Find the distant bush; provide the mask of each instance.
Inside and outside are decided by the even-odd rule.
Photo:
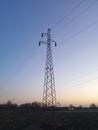
[[[92,103],[89,108],[92,110],[97,110],[98,108],[94,103]]]

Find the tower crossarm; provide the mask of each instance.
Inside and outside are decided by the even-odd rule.
[[[39,45],[40,47],[41,43],[46,44],[48,43],[44,41],[39,41]]]
[[[55,46],[57,46],[57,45],[56,41],[52,40],[50,41],[55,43]]]

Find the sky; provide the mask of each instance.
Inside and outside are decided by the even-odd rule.
[[[78,105],[82,105],[86,106],[92,103],[98,104],[98,0],[0,0],[0,103],[6,103],[10,99],[14,103],[18,103],[18,104],[35,101],[42,102],[43,91],[44,79],[45,66],[46,52],[46,46],[44,45],[38,46],[38,42],[41,40],[47,40],[45,39],[41,39],[41,32],[47,32],[47,28],[51,28],[51,38],[57,42],[57,48],[52,43],[53,56],[53,60],[55,80],[55,85],[57,101],[59,103],[62,105],[71,105],[69,104]]]

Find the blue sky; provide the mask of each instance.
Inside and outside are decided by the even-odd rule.
[[[98,104],[98,50],[98,0],[83,0],[79,6],[80,0],[19,0],[0,0],[0,61],[0,103],[3,103],[10,99],[17,103],[31,102],[36,100],[37,101],[42,101],[43,84],[44,78],[44,73],[46,50],[46,46],[42,45],[40,48],[38,45],[39,40],[43,40],[40,37],[41,33],[47,31],[47,28],[51,28],[52,38],[56,41],[58,45],[55,49],[53,46],[53,60],[54,64],[55,80],[57,97],[57,101],[64,105],[72,104],[77,105],[81,104],[84,105],[88,105],[94,102],[94,103]],[[74,8],[75,8],[70,14],[69,12]],[[69,13],[70,15],[65,15]],[[63,22],[58,22],[61,20]]]

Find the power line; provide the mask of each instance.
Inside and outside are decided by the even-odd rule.
[[[81,33],[86,30],[90,28],[96,24],[98,23],[98,20],[96,20],[96,21],[90,24],[78,32],[73,35],[69,37],[67,41],[71,39],[72,38],[73,38]],[[91,81],[93,80],[91,79],[87,81],[86,81],[83,83],[77,84],[72,86],[72,87],[77,86],[81,86],[79,85],[84,84],[90,81]],[[96,78],[92,79],[95,80],[98,79],[98,77]],[[77,80],[71,80],[71,82],[75,81]],[[89,73],[85,74],[88,75],[89,75]],[[81,79],[80,77],[79,79]],[[98,70],[98,69],[97,68],[97,70]],[[84,76],[83,75],[83,77],[84,77]]]
[[[66,41],[67,42],[75,37],[86,30],[87,30],[98,23],[98,20],[96,20],[96,21],[90,24],[84,28],[72,35],[67,39],[63,41],[65,42]],[[53,49],[54,49],[54,48],[53,47]]]
[[[77,80],[82,80],[81,79],[83,80],[83,76],[85,79],[86,77],[91,75],[92,74],[93,74],[98,71],[98,69],[95,69],[97,70],[93,72],[89,72],[84,75],[77,77]],[[74,83],[72,82],[76,81],[76,79],[70,79],[72,80],[67,80],[67,82]]]
[[[77,15],[72,19],[68,22],[65,24],[67,25],[71,24],[73,22],[84,13],[90,8],[97,3],[95,2],[98,2],[98,0],[97,0],[92,3],[86,8]],[[53,34],[54,37],[57,33],[58,33],[63,30],[65,26],[63,26],[63,27]]]
[[[98,23],[98,20],[96,20],[96,21],[90,24],[84,28],[74,34],[69,37],[66,41],[70,40],[70,39],[75,37],[86,30],[87,30]]]
[[[98,79],[98,77],[92,79],[90,79],[84,82],[74,85],[70,86],[71,87],[76,87],[84,84],[88,84],[87,83]]]
[[[18,75],[24,68],[25,66],[29,61],[32,57],[33,56],[34,57],[36,53],[37,55],[36,51],[39,49],[37,48],[35,52],[35,48],[33,48],[33,53],[24,58],[24,59],[20,64],[19,62],[17,66],[18,68],[17,69],[19,70],[15,70],[14,75]]]
[[[64,21],[64,19],[70,15],[72,13],[78,8],[82,5],[80,4],[84,4],[82,3],[86,1],[87,0],[82,0],[73,8],[65,15],[53,26],[50,28],[52,29],[56,28],[60,23]]]
[[[86,27],[73,35],[70,37],[69,38],[67,41],[70,40],[70,39],[75,37],[84,31],[88,29],[98,23],[98,20],[96,21],[95,22],[90,24]],[[71,80],[70,82],[77,81],[75,80]],[[89,73],[85,74],[88,75],[89,75]],[[97,72],[98,70],[98,69],[96,70]],[[82,77],[84,77],[83,75]],[[81,79],[80,77],[79,79]],[[80,83],[79,85],[81,85]],[[92,74],[92,73],[91,72],[91,74]],[[85,75],[85,77],[86,77],[86,76]],[[75,86],[75,85],[74,84],[74,86]]]

